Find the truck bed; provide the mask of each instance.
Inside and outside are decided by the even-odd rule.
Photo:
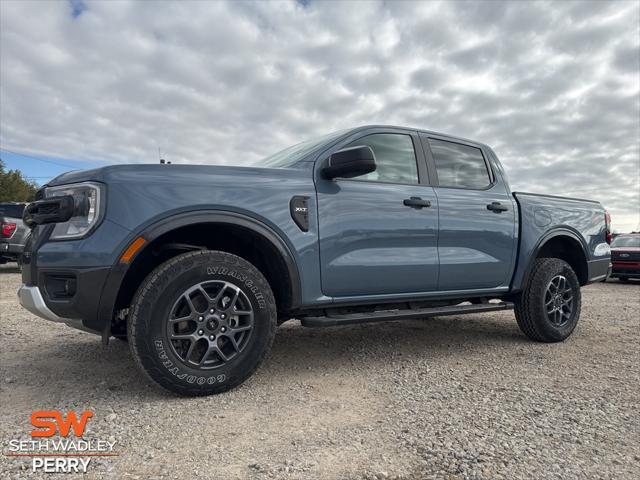
[[[526,274],[530,259],[535,258],[538,247],[551,237],[558,235],[566,235],[576,240],[576,249],[581,244],[587,256],[586,261],[592,268],[588,269],[584,283],[592,281],[601,276],[606,276],[609,259],[609,249],[606,243],[605,209],[599,202],[575,198],[520,192],[513,192],[518,208],[519,249],[517,259],[517,265],[512,284],[516,290],[521,286]]]

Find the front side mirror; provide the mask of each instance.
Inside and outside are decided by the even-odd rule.
[[[351,178],[370,173],[376,170],[376,164],[374,152],[369,146],[354,146],[338,151],[332,154],[329,158],[326,166],[321,170],[325,178],[330,179],[338,177],[347,178]]]

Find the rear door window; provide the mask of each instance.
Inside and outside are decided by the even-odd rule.
[[[483,189],[487,187],[491,184],[491,178],[482,152],[479,148],[447,141],[436,139],[429,139],[428,141],[435,163],[439,186],[446,187],[474,189]]]

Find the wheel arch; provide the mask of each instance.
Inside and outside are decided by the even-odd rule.
[[[567,228],[558,228],[548,232],[541,237],[529,258],[523,278],[523,285],[527,282],[536,259],[546,257],[555,258],[559,258],[567,262],[575,272],[577,276],[581,286],[586,284],[588,280],[588,265],[587,261],[588,257],[586,253],[587,249],[580,235]]]
[[[272,284],[278,305],[279,313],[285,313],[298,308],[301,300],[301,288],[299,272],[293,250],[278,232],[263,221],[241,213],[222,210],[200,210],[169,215],[135,232],[119,253],[118,258],[108,278],[101,297],[100,316],[103,320],[106,335],[110,335],[115,315],[120,309],[127,308],[140,283],[157,265],[186,250],[222,246],[221,250],[240,255],[256,265]],[[237,237],[241,237],[244,241],[234,245],[213,241],[209,238],[198,238],[198,234],[223,231],[232,232]],[[119,259],[133,241],[141,236],[145,241],[143,246],[128,263],[120,263]],[[248,244],[255,246],[249,255],[242,255],[240,249]],[[176,238],[183,241],[174,242]]]

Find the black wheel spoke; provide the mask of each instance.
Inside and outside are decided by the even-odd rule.
[[[221,360],[225,361],[225,362],[229,360],[229,357],[224,353],[222,351],[218,346],[214,346],[213,349],[217,354],[220,358]]]
[[[192,333],[188,334],[174,334],[169,337],[173,340],[189,340],[193,342],[197,340]]]
[[[244,326],[239,326],[232,329],[233,331],[233,332],[237,333],[249,330],[252,328],[252,325],[246,325]]]
[[[205,364],[205,363],[210,357],[212,350],[210,346],[202,356],[200,360],[197,362],[198,366],[201,366]]]
[[[238,342],[235,337],[235,334],[233,334],[226,337],[230,340],[230,341],[236,351],[238,352],[240,349]]]
[[[206,291],[200,284],[197,289],[200,293],[206,300],[209,305],[214,305],[214,299],[210,297],[210,296]]]
[[[199,313],[196,309],[190,296],[190,292],[188,292],[184,294],[182,298],[184,298],[189,308],[192,315],[196,315]]]
[[[188,315],[188,316],[176,318],[171,318],[170,317],[169,322],[173,323],[177,323],[187,321],[193,320],[194,318],[194,316],[192,315]]]
[[[192,340],[190,344],[186,354],[185,353],[185,358],[188,362],[190,360],[194,350],[197,343],[197,342]]]
[[[226,309],[232,311],[235,306],[238,300],[241,290],[239,289],[237,289],[234,294],[230,302],[227,306]]]

